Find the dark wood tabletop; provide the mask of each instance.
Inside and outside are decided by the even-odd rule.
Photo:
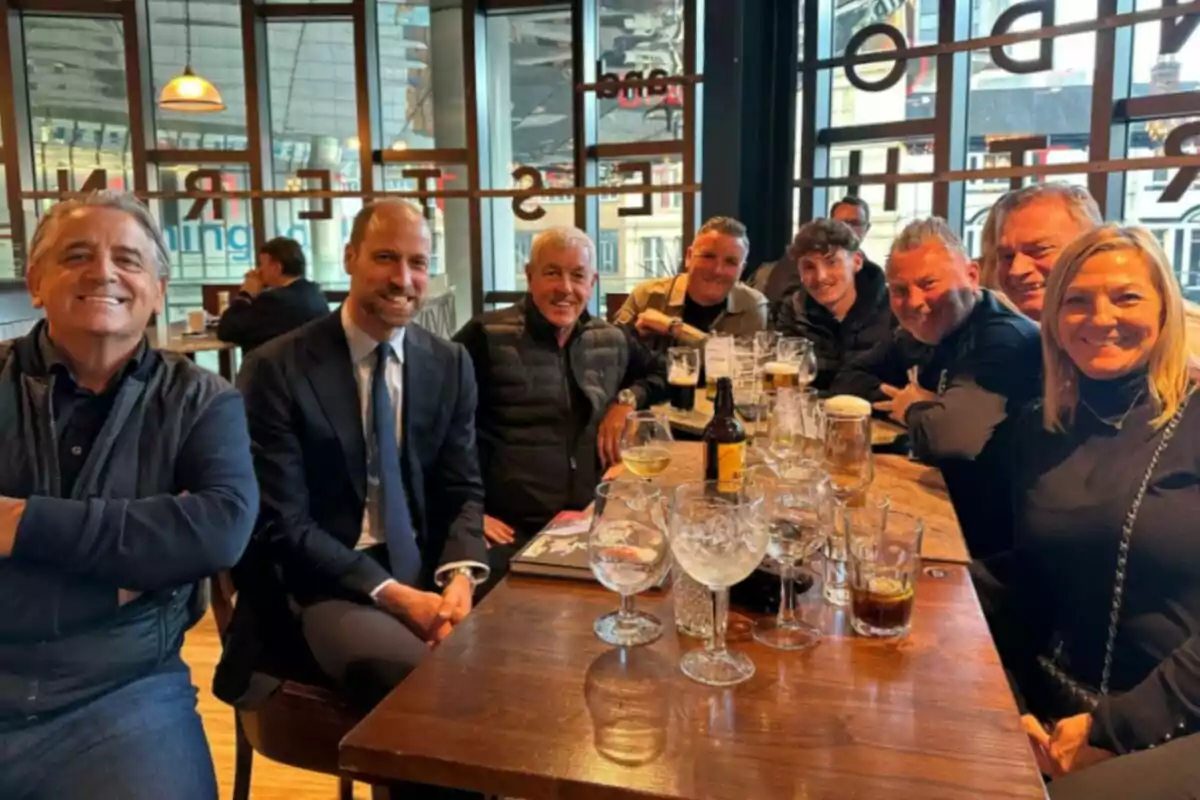
[[[701,643],[676,637],[673,627],[654,645],[622,651],[604,645],[592,634],[593,619],[616,608],[616,595],[586,583],[510,577],[402,684],[341,742],[342,771],[366,780],[408,780],[533,800],[556,798],[668,798],[672,800],[770,800],[774,798],[860,798],[883,799],[1045,798],[1045,792],[966,570],[959,565],[929,565],[919,584],[912,633],[899,643],[845,636],[845,613],[806,596],[804,616],[829,634],[817,648],[804,654],[778,652],[749,641],[730,642],[756,662],[756,676],[739,687],[716,689],[696,684],[679,673],[679,656]],[[672,619],[669,595],[638,597],[639,605],[669,623]]]

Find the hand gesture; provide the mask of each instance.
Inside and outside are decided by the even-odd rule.
[[[435,593],[417,590],[394,581],[385,584],[376,596],[376,603],[401,621],[420,638],[433,646],[448,636],[453,626],[451,622],[441,616],[443,597]]]
[[[599,427],[597,437],[597,447],[603,468],[607,468],[620,463],[621,454],[620,441],[627,416],[637,410],[626,404],[614,403],[609,408]]]
[[[468,615],[472,608],[473,598],[473,585],[470,579],[464,575],[459,574],[454,577],[444,589],[442,595],[442,601],[438,613],[438,618],[453,625],[457,625]]]
[[[256,296],[263,290],[265,285],[260,274],[257,270],[250,270],[245,273],[243,282],[240,290],[252,296]]]
[[[499,546],[511,544],[515,541],[515,534],[513,528],[496,518],[486,515],[484,517],[484,535],[489,548],[494,545]]]
[[[1091,746],[1088,742],[1093,721],[1091,715],[1085,713],[1066,718],[1059,721],[1050,737],[1049,754],[1054,764],[1056,771],[1052,774],[1056,777],[1090,766],[1116,756],[1112,752]]]
[[[895,421],[902,425],[906,425],[906,414],[911,405],[918,402],[937,400],[937,394],[921,387],[917,380],[917,371],[913,367],[908,374],[909,382],[905,387],[900,388],[886,384],[881,385],[880,389],[890,400],[875,402],[873,406],[876,410],[885,412]]]
[[[659,311],[652,309],[648,309],[640,313],[636,320],[635,325],[637,332],[643,336],[651,334],[666,335],[670,333],[673,318]]]

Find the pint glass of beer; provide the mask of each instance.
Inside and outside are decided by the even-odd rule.
[[[700,351],[690,347],[673,347],[668,349],[668,383],[671,406],[682,411],[690,411],[694,409],[695,390],[698,383],[700,370]]]
[[[769,393],[776,392],[782,389],[796,389],[800,387],[800,366],[798,362],[791,362],[776,360],[765,363],[762,373],[763,391]]]
[[[909,632],[921,559],[920,552],[924,526],[920,517],[889,509],[884,526],[878,531],[855,531],[851,528],[849,537],[851,598],[851,624],[858,634],[871,637],[903,637]]]

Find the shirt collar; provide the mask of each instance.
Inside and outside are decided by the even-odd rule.
[[[74,385],[78,383],[67,362],[58,347],[48,335],[48,325],[43,322],[39,326],[36,337],[38,352],[47,374],[56,374],[68,377]],[[106,389],[111,389],[116,386],[126,377],[137,373],[147,361],[147,356],[150,350],[146,337],[143,336],[138,346],[127,362],[113,375]]]
[[[357,326],[351,319],[347,304],[343,303],[340,312],[341,320],[349,348],[352,362],[356,364],[368,358],[372,357],[378,344],[376,340]],[[406,329],[401,327],[393,330],[389,340],[394,354],[400,363],[404,362],[403,347]]]

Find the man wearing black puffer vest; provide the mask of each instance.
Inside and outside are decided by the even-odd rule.
[[[803,288],[784,301],[777,324],[778,331],[784,336],[805,338],[812,342],[817,360],[817,374],[811,386],[822,391],[827,390],[843,366],[891,338],[896,322],[890,309],[885,276],[882,269],[865,259],[860,249],[860,241],[849,226],[833,219],[818,219],[801,226],[788,250],[788,260],[796,265]]]
[[[657,402],[665,391],[665,369],[660,357],[640,345],[624,331],[586,312],[597,281],[594,244],[584,232],[571,228],[553,228],[536,236],[526,270],[529,290],[524,298],[513,306],[476,316],[454,337],[472,356],[479,393],[476,421],[480,465],[485,487],[485,532],[490,548],[491,585],[505,574],[509,559],[560,511],[584,509],[591,501],[603,467],[620,459],[616,444],[602,433],[602,421]]]

